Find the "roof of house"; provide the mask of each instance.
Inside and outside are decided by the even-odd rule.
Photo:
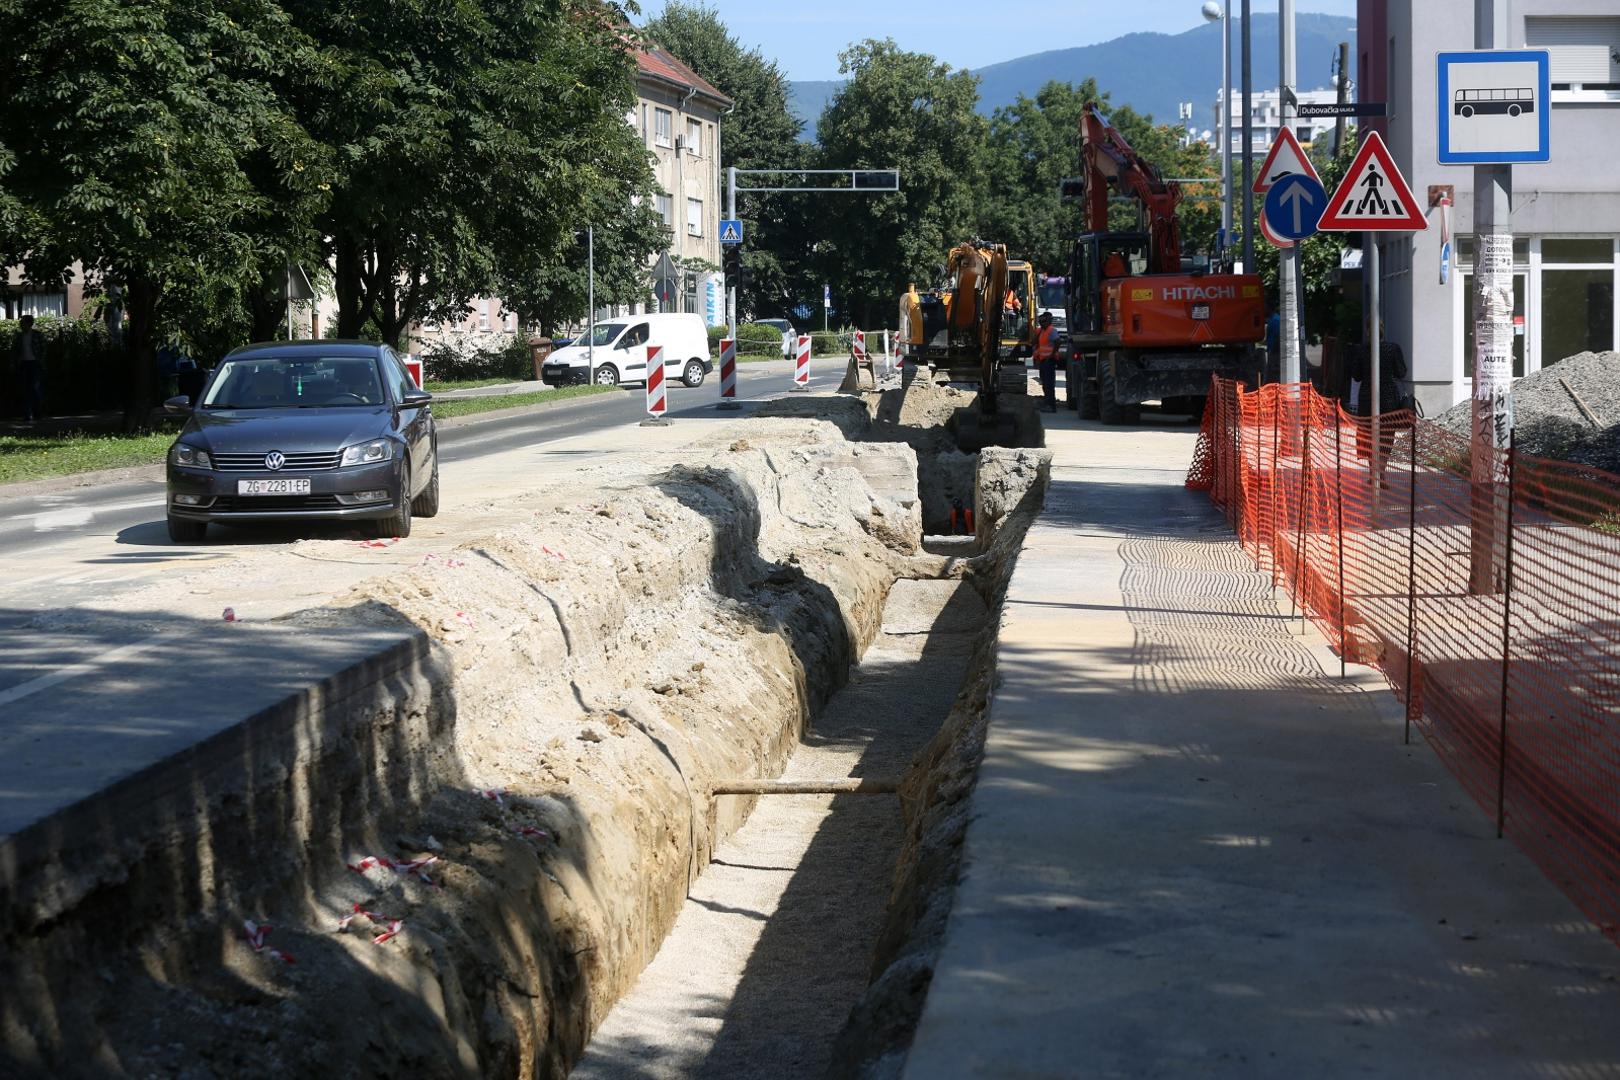
[[[732,100],[667,51],[655,45],[649,45],[636,51],[638,73],[642,76],[669,84],[684,90],[693,89],[722,106],[729,106],[733,104]]]

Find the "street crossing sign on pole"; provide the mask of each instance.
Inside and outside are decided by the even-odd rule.
[[[1264,194],[1277,182],[1286,176],[1301,175],[1320,182],[1319,175],[1309,161],[1303,148],[1290,128],[1282,127],[1274,140],[1262,165],[1255,177],[1251,190],[1256,194]]]
[[[1319,228],[1324,231],[1422,231],[1428,227],[1423,212],[1377,131],[1368,131],[1361,148],[1321,217]]]
[[[1326,192],[1320,182],[1307,176],[1296,174],[1280,178],[1266,194],[1263,215],[1270,227],[1280,238],[1296,242],[1304,239],[1315,233],[1327,200]]]
[[[742,221],[738,219],[725,219],[720,222],[719,237],[720,243],[724,245],[740,245],[743,241],[744,230]]]

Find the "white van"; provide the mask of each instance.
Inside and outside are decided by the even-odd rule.
[[[648,345],[663,346],[666,382],[680,379],[687,387],[698,387],[712,368],[706,326],[697,313],[668,313],[620,317],[596,324],[594,339],[588,331],[567,347],[552,352],[542,364],[542,382],[555,386],[592,382],[601,385],[645,382]]]

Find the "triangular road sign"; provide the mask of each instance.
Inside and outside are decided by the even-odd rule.
[[[1252,191],[1256,194],[1265,194],[1275,182],[1289,175],[1303,175],[1320,182],[1320,178],[1292,130],[1282,126],[1273,142],[1264,161],[1253,182]]]
[[[1340,185],[1330,199],[1319,225],[1322,231],[1422,231],[1428,227],[1424,214],[1377,131],[1368,131],[1362,146]]]

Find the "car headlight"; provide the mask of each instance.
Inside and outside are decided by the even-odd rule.
[[[207,469],[212,468],[211,457],[207,451],[186,444],[176,443],[171,452],[171,459],[175,465]]]
[[[372,464],[389,460],[392,456],[392,443],[386,439],[348,447],[343,452],[341,466]]]

